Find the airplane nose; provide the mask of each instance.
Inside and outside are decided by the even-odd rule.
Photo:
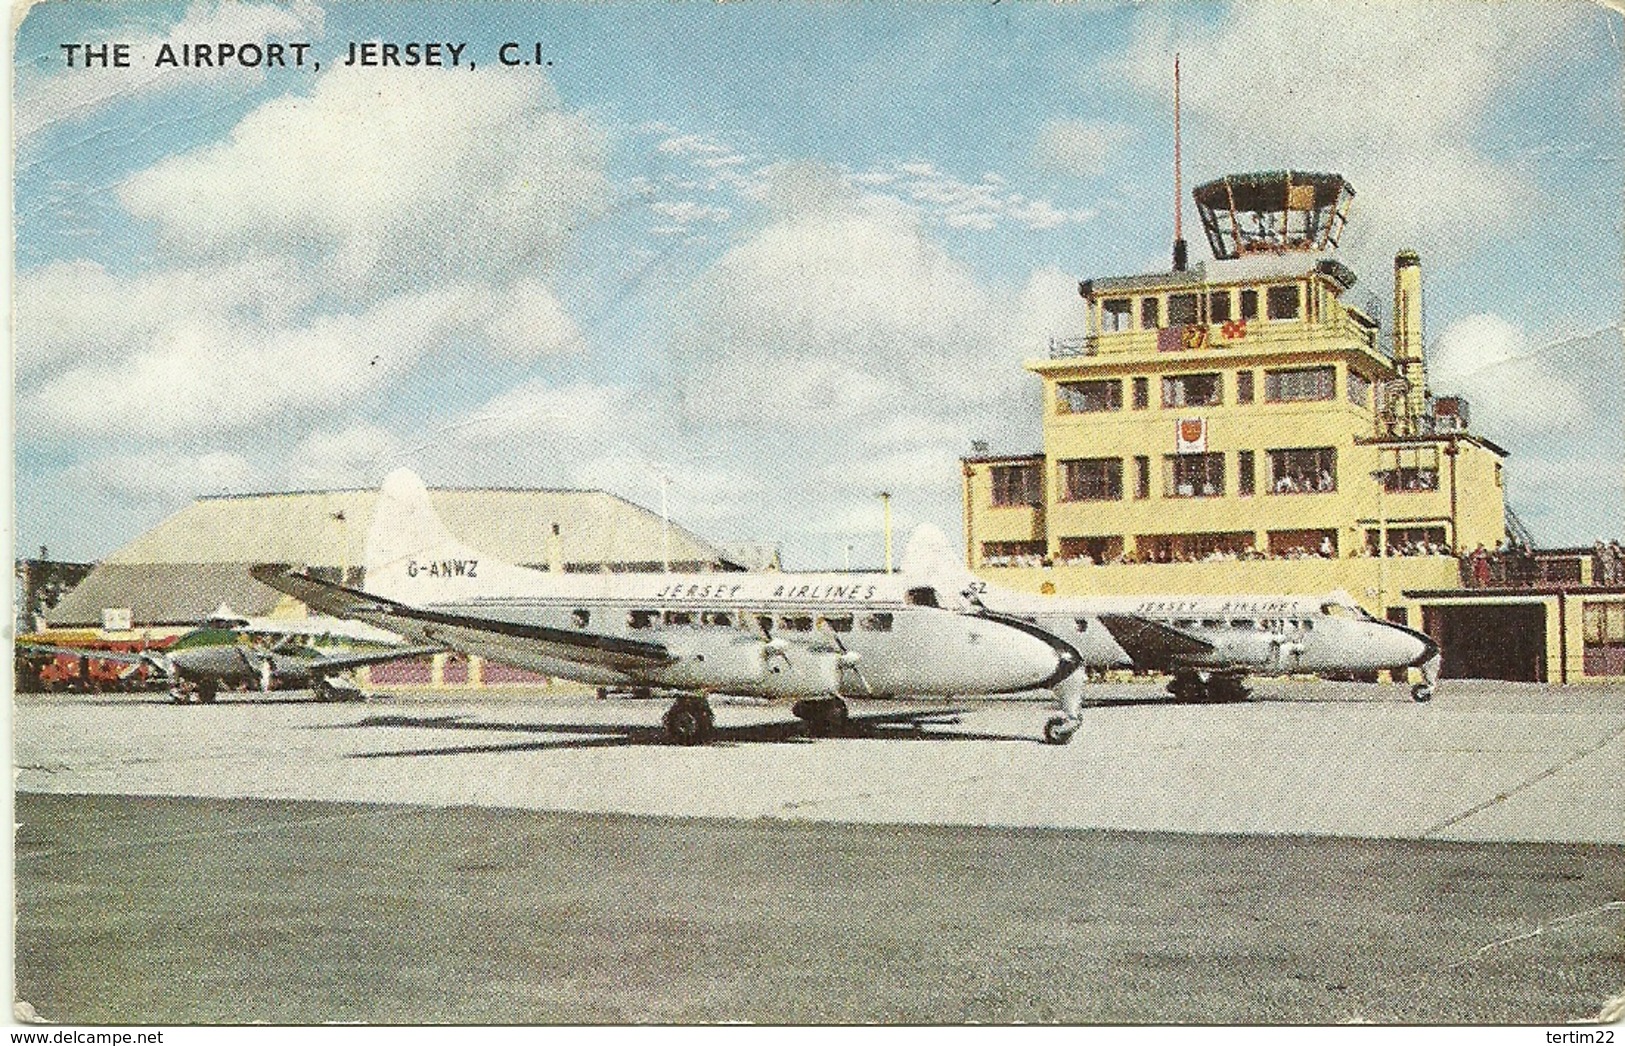
[[[1005,647],[1008,652],[1005,658],[1008,679],[999,687],[1010,691],[1053,688],[1081,667],[1082,659],[1076,648],[1023,620],[988,614],[983,615],[999,623],[1008,637]]]
[[[1390,630],[1388,648],[1392,666],[1421,667],[1437,658],[1441,652],[1438,644],[1426,634],[1397,624],[1385,623]]]

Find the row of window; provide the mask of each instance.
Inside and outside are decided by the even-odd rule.
[[[1265,491],[1272,494],[1327,493],[1337,490],[1336,449],[1331,447],[1269,450],[1265,455],[1268,468]],[[1226,455],[1222,453],[1164,455],[1162,459],[1162,496],[1166,498],[1223,497],[1227,492]],[[1124,458],[1065,459],[1059,462],[1060,501],[1122,500],[1123,491]],[[1255,452],[1239,451],[1236,455],[1236,493],[1245,497],[1256,493]],[[1137,456],[1134,461],[1134,498],[1143,499],[1151,496],[1151,457]]]
[[[1100,330],[1103,334],[1135,330],[1135,317],[1138,312],[1138,329],[1147,330],[1201,323],[1225,323],[1233,319],[1252,320],[1259,318],[1259,292],[1255,289],[1243,289],[1238,292],[1224,289],[1209,292],[1205,298],[1206,316],[1202,316],[1203,296],[1194,292],[1168,294],[1165,319],[1160,297],[1151,296],[1135,299],[1126,297],[1105,299],[1101,302]],[[1268,320],[1296,320],[1302,312],[1301,284],[1267,286],[1264,301],[1265,315]]]
[[[632,630],[703,627],[759,629],[771,633],[774,627],[786,632],[812,632],[815,627],[839,633],[851,632],[855,625],[864,631],[889,632],[893,626],[893,614],[883,612],[860,615],[834,615],[814,617],[810,615],[780,615],[740,613],[712,610],[672,610],[634,609],[627,612],[625,625]],[[572,611],[572,621],[577,628],[586,628],[590,624],[591,612],[585,608]]]
[[[1272,369],[1264,371],[1264,401],[1272,403],[1328,401],[1335,398],[1336,368],[1329,366]],[[1099,379],[1058,383],[1057,387],[1057,411],[1065,415],[1118,411],[1123,408],[1123,379]],[[1160,378],[1160,402],[1164,409],[1224,405],[1224,383],[1221,372],[1167,375]],[[1370,408],[1372,381],[1350,369],[1346,388],[1348,402]],[[1255,397],[1255,371],[1242,369],[1234,374],[1235,404],[1253,404]],[[1150,407],[1150,379],[1146,377],[1132,377],[1132,407],[1137,410]]]

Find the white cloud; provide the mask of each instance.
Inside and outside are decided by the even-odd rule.
[[[154,223],[167,250],[201,261],[278,253],[306,259],[333,290],[353,296],[448,280],[507,280],[548,270],[574,229],[606,207],[605,136],[584,117],[561,110],[546,80],[501,70],[431,77],[414,70],[340,70],[322,76],[310,97],[288,96],[269,101],[240,121],[227,141],[163,161],[125,181],[118,197],[131,214]]]
[[[20,77],[12,127],[19,143],[24,143],[44,130],[88,118],[114,105],[161,93],[259,82],[265,78],[265,69],[233,63],[218,67],[155,67],[160,45],[167,41],[257,43],[278,40],[310,41],[320,37],[324,12],[314,4],[306,2],[278,5],[225,2],[198,2],[191,5],[178,23],[158,33],[132,28],[109,30],[101,38],[130,44],[131,67],[87,74],[83,68],[68,69],[64,64],[50,74],[37,78]],[[65,61],[60,53],[51,55],[54,61]],[[307,64],[315,55],[307,52]]]
[[[402,447],[400,439],[387,429],[372,424],[357,424],[338,431],[320,430],[311,433],[301,440],[290,455],[284,469],[285,479],[292,487],[324,489],[371,486],[387,473],[397,459]]]
[[[94,496],[111,496],[139,503],[174,501],[206,494],[239,493],[254,489],[262,480],[260,472],[242,456],[224,450],[190,454],[154,449],[137,455],[118,455],[93,459],[68,467],[60,481],[88,491]]]
[[[1530,354],[1532,347],[1521,328],[1492,313],[1467,316],[1450,324],[1428,351],[1428,384],[1437,394],[1454,392],[1468,396],[1472,405],[1474,429],[1492,433],[1510,432],[1524,434],[1582,428],[1591,424],[1593,402],[1547,358]]]
[[[1055,171],[1081,177],[1102,175],[1121,147],[1132,137],[1132,130],[1124,125],[1101,121],[1067,120],[1052,120],[1042,128],[1034,148],[1034,161],[1041,169]]]
[[[1584,4],[1520,4],[1515,15],[1474,2],[1383,0],[1355,4],[1254,2],[1234,3],[1222,21],[1203,26],[1168,8],[1147,8],[1140,17],[1133,42],[1122,57],[1095,74],[1124,77],[1172,108],[1172,54],[1181,52],[1186,168],[1201,180],[1229,172],[1285,167],[1343,172],[1357,188],[1360,222],[1352,224],[1346,245],[1405,242],[1434,254],[1449,249],[1461,250],[1523,218],[1509,205],[1532,188],[1518,164],[1494,159],[1476,145],[1491,101],[1536,55],[1548,56],[1587,8]]]
[[[167,326],[122,359],[88,362],[56,372],[22,395],[18,404],[19,428],[37,440],[105,436],[158,438],[262,426],[274,420],[281,424],[355,401],[404,373],[451,332],[468,325],[467,296],[454,290],[387,299],[362,312],[318,317],[305,326],[251,327],[225,315],[205,315]]]

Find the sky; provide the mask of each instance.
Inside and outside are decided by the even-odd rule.
[[[664,485],[673,518],[715,541],[778,542],[792,568],[879,564],[883,489],[900,530],[924,520],[960,534],[960,459],[980,439],[1000,453],[1039,449],[1039,381],[1020,364],[1082,328],[1078,279],[1167,269],[1172,230],[1172,61],[1181,54],[1184,185],[1235,172],[1286,167],[1344,173],[1358,193],[1340,254],[1358,275],[1355,302],[1391,302],[1392,255],[1404,247],[1422,254],[1430,387],[1471,398],[1472,428],[1507,448],[1507,501],[1548,548],[1625,535],[1625,165],[1620,14],[1588,2],[1107,4],[743,3],[280,4],[40,3],[14,37],[16,542],[67,559],[99,559],[199,494],[369,486],[404,464],[433,484],[601,488],[657,508]],[[154,68],[162,42],[309,42],[305,68]],[[345,67],[351,42],[465,44],[456,67]],[[68,68],[62,43],[129,43],[130,68]],[[1209,256],[1187,196],[1183,212],[1194,261]],[[535,63],[504,68],[497,56],[509,41]]]

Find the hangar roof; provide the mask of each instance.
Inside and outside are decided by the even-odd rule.
[[[378,491],[360,489],[201,497],[105,558],[107,564],[283,561],[327,566],[360,565]],[[662,554],[661,516],[606,492],[477,488],[431,489],[430,500],[450,531],[467,544],[494,557],[522,564],[548,564],[551,527],[558,524],[562,558],[566,565],[655,563],[657,570]],[[719,550],[685,528],[670,525],[671,561],[711,563],[721,560]]]
[[[45,616],[51,627],[99,625],[104,607],[129,608],[138,625],[195,624],[223,603],[242,614],[270,614],[283,597],[250,577],[249,566],[261,562],[286,562],[324,568],[360,568],[378,491],[369,489],[201,497],[107,557]],[[567,570],[660,570],[663,550],[661,516],[602,491],[577,491],[465,488],[430,490],[430,501],[449,529],[465,543],[493,557],[524,565],[545,566],[553,559],[549,548],[552,526],[559,526],[560,556]],[[731,558],[684,527],[670,525],[670,558],[674,570],[700,570],[724,566]]]

